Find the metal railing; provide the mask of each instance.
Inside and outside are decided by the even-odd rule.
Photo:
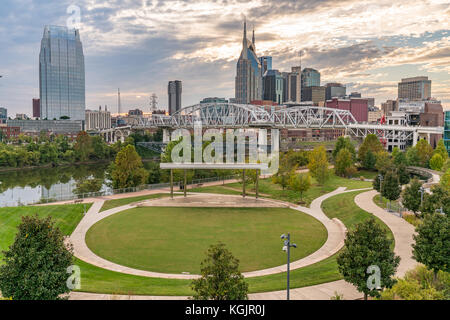
[[[63,201],[73,201],[105,196],[109,196],[119,194],[129,193],[133,193],[146,190],[152,190],[170,188],[170,183],[159,183],[157,184],[148,184],[135,187],[126,188],[118,189],[114,189],[110,188],[103,191],[86,193],[80,194],[60,194],[55,197],[47,198],[42,198],[37,201],[30,201],[26,203],[12,203],[11,207],[18,206],[22,206],[51,203]],[[200,179],[196,179],[189,181],[187,185],[189,190],[189,186],[194,187],[205,183],[232,180],[237,179],[240,175],[231,175],[224,177],[213,177]],[[174,187],[179,189],[182,185],[183,181],[174,181]],[[2,206],[6,207],[9,205],[6,203],[2,203]]]

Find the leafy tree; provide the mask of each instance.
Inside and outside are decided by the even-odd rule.
[[[410,166],[419,166],[420,164],[420,160],[418,155],[418,151],[416,147],[409,147],[406,152],[407,164]]]
[[[441,186],[448,191],[450,191],[450,168],[445,171],[445,172],[441,177],[440,182]]]
[[[435,156],[435,154],[439,154],[442,158],[444,162],[445,163],[448,159],[448,153],[444,143],[444,140],[442,139],[440,140],[439,140],[438,144],[435,149],[433,153]]]
[[[113,188],[122,188],[135,187],[140,185],[145,184],[148,178],[148,172],[144,168],[140,157],[137,153],[133,145],[126,145],[117,155],[115,161],[112,165],[111,170],[111,175],[113,186]]]
[[[380,189],[381,183],[379,174],[378,176],[377,174],[373,180],[372,184],[374,189],[379,192],[380,192],[381,188]]]
[[[428,167],[430,159],[431,159],[433,153],[433,149],[426,139],[420,139],[416,146],[418,159],[419,159],[419,165],[422,167]]]
[[[399,197],[401,193],[401,185],[399,184],[399,180],[397,175],[393,172],[392,171],[388,171],[384,177],[381,192],[382,192],[382,196],[389,200],[390,201],[397,200]]]
[[[336,154],[335,163],[335,171],[336,175],[343,176],[347,175],[347,169],[351,167],[353,167],[354,160],[353,156],[350,151],[346,148],[341,148],[337,155]]]
[[[417,216],[417,211],[418,213],[421,203],[421,195],[419,191],[422,185],[419,181],[418,179],[413,179],[410,184],[410,185],[405,188],[402,193],[402,203],[405,207],[411,211]]]
[[[354,145],[352,143],[349,137],[341,137],[343,136],[339,137],[337,141],[334,149],[332,153],[332,156],[334,160],[336,160],[338,153],[339,155],[340,150],[345,148],[346,149],[351,153],[353,162],[355,161],[356,154]]]
[[[435,213],[425,216],[423,223],[416,228],[417,235],[414,235],[415,244],[413,244],[413,256],[416,261],[423,264],[433,271],[436,277],[438,271],[450,272],[450,225],[448,216]]]
[[[379,152],[384,150],[383,146],[376,135],[372,134],[368,134],[370,135],[367,135],[363,142],[358,151],[358,158],[360,162],[364,165],[368,162],[366,162],[366,158],[367,156],[369,150],[373,155]],[[364,167],[367,169],[373,169],[373,167]]]
[[[395,150],[396,148],[398,152],[394,153],[394,152],[392,153],[392,157],[394,165],[398,167],[399,166],[406,166],[408,165],[407,158],[405,152],[400,151],[396,146],[394,149]]]
[[[354,230],[349,231],[345,240],[345,245],[337,259],[339,271],[344,277],[345,281],[353,284],[359,292],[363,292],[365,300],[367,300],[367,296],[378,297],[379,293],[377,290],[369,288],[368,281],[370,275],[367,270],[369,266],[377,266],[380,271],[380,288],[390,288],[396,281],[392,279],[401,258],[394,254],[392,247],[394,242],[388,238],[385,230],[378,224],[374,218],[367,219],[367,221],[357,224]]]
[[[320,185],[323,185],[328,179],[330,175],[329,164],[324,146],[320,146],[315,148],[309,155],[309,159],[308,168],[310,172]]]
[[[396,174],[398,175],[400,184],[403,185],[408,184],[410,180],[410,175],[405,165],[402,164],[398,164],[396,168]]]
[[[77,135],[76,142],[74,146],[74,150],[77,157],[80,161],[87,161],[92,152],[92,143],[91,138],[84,130]]]
[[[392,286],[394,287],[384,290],[381,294],[381,300],[396,300],[400,299],[405,300],[449,300],[450,274],[439,271],[436,281],[432,280],[435,274],[424,266],[417,266],[415,269],[407,271],[403,279],[399,279],[397,283]]]
[[[276,174],[272,176],[272,182],[281,186],[283,190],[289,185],[289,181],[292,175],[295,174],[296,166],[292,166],[291,160],[290,162],[288,158],[288,157],[285,156],[281,158],[279,168]]]
[[[80,195],[88,193],[97,192],[102,188],[103,184],[103,179],[91,178],[87,179],[85,179],[77,181],[75,190],[74,191],[75,194]]]
[[[192,281],[191,286],[194,292],[193,299],[200,300],[247,300],[248,286],[239,270],[239,261],[234,257],[230,251],[226,249],[224,244],[220,243],[210,247],[207,252],[207,258],[201,263],[201,278]]]
[[[308,191],[311,186],[311,179],[309,174],[307,173],[303,173],[305,174],[292,175],[289,182],[289,187],[293,190],[300,193],[300,203],[304,202],[303,201],[303,197],[304,193]]]
[[[10,246],[8,251],[3,252],[4,256],[3,260],[4,264],[0,268],[0,289],[3,296],[10,297],[14,300],[58,300],[59,296],[70,291],[66,284],[68,277],[67,268],[72,265],[73,259],[72,247],[64,243],[64,236],[61,232],[55,225],[51,217],[41,219],[37,216],[26,216],[22,217],[22,221],[18,228],[14,243]]]
[[[309,160],[308,155],[308,151],[297,151],[289,150],[289,151],[285,153],[285,155],[281,158],[280,163],[285,163],[289,168],[298,167],[302,167],[307,165]]]
[[[149,174],[149,176],[147,182],[149,184],[156,184],[160,182],[161,181],[161,177],[162,171],[161,173],[160,164],[157,162],[149,162],[145,165],[147,166],[146,169],[148,170]]]
[[[375,168],[376,161],[376,157],[374,154],[371,150],[368,150],[362,162],[362,163],[363,168],[370,170],[376,169]]]
[[[393,162],[388,152],[387,152],[383,150],[383,151],[378,152],[376,155],[376,161],[375,168],[382,174],[384,174],[393,167]]]
[[[434,214],[438,210],[443,209],[444,213],[450,213],[450,193],[448,189],[446,189],[440,185],[433,185],[431,188],[432,194],[426,193],[425,192],[423,202],[420,208],[421,213],[424,215],[430,214]]]
[[[441,171],[442,168],[444,164],[444,160],[440,154],[439,153],[435,153],[431,158],[429,162],[429,165],[432,170]]]

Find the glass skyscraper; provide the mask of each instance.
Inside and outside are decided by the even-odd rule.
[[[41,119],[46,119],[50,120],[68,117],[72,120],[85,120],[85,70],[83,49],[78,30],[57,26],[45,26],[44,33],[41,43],[41,48],[39,60],[40,86],[40,111]]]
[[[302,88],[320,86],[320,72],[314,69],[310,68],[306,68],[302,70],[301,79],[302,84]]]

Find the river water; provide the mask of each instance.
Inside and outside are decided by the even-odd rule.
[[[14,171],[0,172],[0,207],[24,205],[38,202],[42,199],[55,198],[59,195],[72,195],[78,181],[93,177],[103,180],[103,185],[100,191],[104,191],[109,188],[106,176],[107,163],[98,164],[63,166],[51,168],[44,168],[26,169]]]

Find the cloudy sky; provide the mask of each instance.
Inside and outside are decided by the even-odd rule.
[[[150,94],[157,93],[160,107],[167,107],[167,81],[176,79],[183,80],[183,106],[191,105],[208,96],[233,97],[236,62],[241,50],[243,20],[246,15],[250,29],[254,26],[256,33],[256,47],[258,55],[272,55],[274,68],[284,71],[299,63],[299,51],[303,52],[302,66],[317,68],[322,74],[322,83],[334,81],[345,83],[349,91],[360,91],[365,96],[376,97],[376,106],[387,99],[395,99],[397,95],[397,83],[404,77],[427,75],[432,81],[432,95],[443,101],[445,109],[450,109],[450,0],[364,1],[356,0],[215,0],[205,1],[183,0],[154,1],[136,0],[60,0],[56,1],[38,0],[2,0],[0,6],[0,76],[0,104],[8,108],[10,114],[31,113],[31,99],[39,96],[38,59],[44,24],[65,25],[76,21],[73,11],[67,9],[72,5],[80,7],[80,32],[84,48],[86,71],[86,103],[88,108],[96,108],[100,105],[108,105],[112,111],[117,111],[117,87],[122,91],[122,105],[126,109],[138,107],[148,111]]]

